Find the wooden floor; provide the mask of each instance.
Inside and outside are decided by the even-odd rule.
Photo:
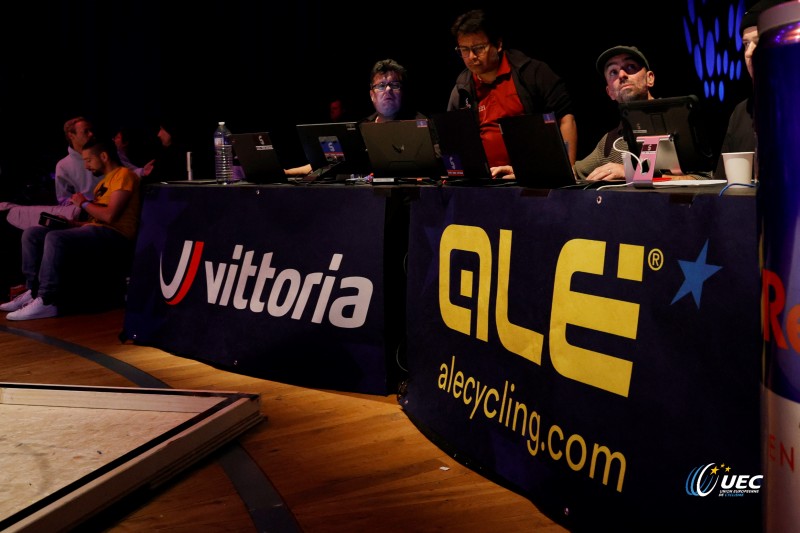
[[[466,468],[424,437],[405,415],[393,395],[385,397],[309,389],[231,373],[155,349],[119,342],[125,312],[120,309],[100,314],[71,316],[11,323],[0,312],[0,382],[112,386],[136,386],[142,382],[124,377],[131,374],[113,363],[122,362],[168,387],[179,389],[235,391],[260,394],[264,421],[218,452],[206,458],[159,487],[116,505],[86,526],[99,531],[229,531],[378,532],[560,532],[566,530],[539,512],[530,501]],[[246,494],[249,485],[233,482],[225,463],[234,451],[247,458],[262,479],[267,479],[276,492],[270,502],[258,504],[275,512],[253,520],[253,493],[263,500],[263,491]]]

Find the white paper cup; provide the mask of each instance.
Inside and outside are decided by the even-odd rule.
[[[722,154],[726,177],[729,184],[751,184],[753,175],[752,176],[754,152],[731,152]]]

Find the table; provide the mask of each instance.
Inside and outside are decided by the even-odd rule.
[[[150,185],[145,190],[141,222],[127,299],[123,337],[137,343],[157,347],[174,354],[200,360],[239,373],[305,386],[378,394],[395,392],[401,371],[395,360],[405,330],[403,261],[406,252],[409,195],[418,189],[333,185],[307,186],[199,185]]]
[[[695,191],[531,190],[516,188],[452,188],[424,188],[411,210],[408,280],[408,387],[400,401],[407,414],[429,438],[472,467],[528,496],[542,511],[571,529],[601,531],[652,530],[760,530],[760,410],[759,406],[761,347],[759,310],[760,280],[754,191],[719,196],[719,187],[702,195]]]
[[[656,523],[672,529],[731,527],[757,530],[760,526],[760,280],[755,191],[731,191],[720,197],[720,188],[660,191],[536,190],[514,187],[154,186],[146,194],[125,320],[125,334],[134,341],[238,372],[299,385],[378,394],[390,392],[404,377],[399,401],[409,418],[433,441],[480,472],[526,495],[545,513],[571,529],[633,530]]]

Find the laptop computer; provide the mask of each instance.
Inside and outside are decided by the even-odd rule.
[[[314,170],[310,175],[310,180],[316,180],[369,174],[371,169],[365,145],[357,122],[337,122],[333,123],[297,124],[296,129],[305,155]]]
[[[254,133],[239,133],[231,135],[233,147],[235,153],[244,171],[246,182],[262,184],[287,182],[287,179],[271,140],[268,132],[258,132]]]
[[[437,136],[442,160],[447,177],[451,179],[450,183],[467,183],[480,184],[486,180],[492,180],[490,168],[481,139],[479,126],[471,109],[463,109],[431,115]]]
[[[634,187],[651,188],[662,182],[669,183],[669,178],[663,178],[664,174],[678,175],[708,173],[715,167],[717,158],[710,146],[707,128],[707,117],[701,107],[698,97],[694,95],[621,103],[619,107],[624,136],[631,150],[637,154],[642,163],[634,175],[632,182]]]
[[[517,184],[525,187],[549,189],[576,185],[576,181],[565,145],[562,137],[557,119],[552,113],[503,117],[498,120]]]
[[[438,180],[446,173],[434,143],[432,129],[428,119],[414,119],[378,123],[374,122],[364,122],[359,125],[366,147],[373,173],[373,183],[393,183],[409,178],[429,178]]]

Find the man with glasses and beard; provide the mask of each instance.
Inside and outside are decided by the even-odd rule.
[[[473,10],[459,16],[450,30],[457,43],[455,50],[462,58],[466,67],[458,77],[450,96],[448,111],[466,108],[472,109],[480,126],[481,137],[493,177],[513,178],[513,173],[498,122],[502,117],[526,114],[555,113],[571,163],[575,163],[577,152],[577,128],[571,100],[564,81],[544,62],[531,58],[517,50],[505,48],[499,29],[484,10]]]
[[[384,59],[376,62],[370,72],[370,97],[375,111],[362,120],[366,122],[385,122],[397,120],[420,119],[426,118],[424,114],[412,110],[406,95],[407,81],[407,73],[406,68],[393,59]],[[302,166],[284,169],[286,176],[306,176],[313,170],[310,163]]]
[[[385,59],[376,62],[372,68],[370,75],[370,97],[376,112],[365,118],[366,122],[382,122],[421,118],[426,118],[422,114],[411,110],[405,92],[404,86],[407,82],[407,70],[393,59]]]

